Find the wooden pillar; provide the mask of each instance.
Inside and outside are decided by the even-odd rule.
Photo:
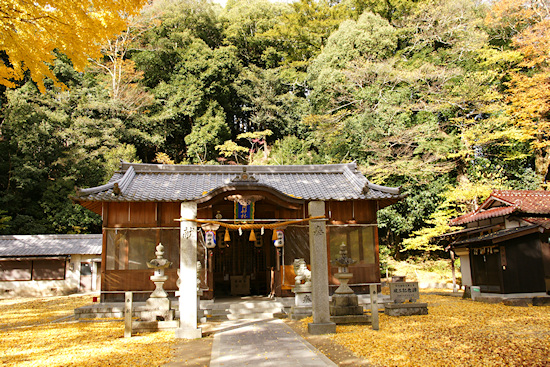
[[[196,222],[182,220],[180,223],[180,275],[179,302],[180,324],[175,334],[175,338],[193,339],[202,337],[202,330],[197,327],[197,255],[197,226]],[[181,219],[196,219],[197,215],[197,204],[193,202],[183,202],[181,205]]]
[[[329,302],[328,256],[326,237],[326,225],[324,220],[311,220],[309,226],[310,255],[312,286],[312,297],[313,323],[308,323],[308,332],[312,334],[336,333],[336,324],[330,321]],[[322,201],[314,201],[309,203],[309,216],[325,216],[325,203]]]

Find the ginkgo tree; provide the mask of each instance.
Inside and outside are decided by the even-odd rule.
[[[101,45],[107,40],[126,29],[126,17],[136,14],[148,0],[97,0],[92,2],[87,0],[38,0],[34,1],[12,0],[0,0],[0,50],[3,54],[0,60],[0,84],[11,88],[16,87],[16,82],[23,79],[28,69],[32,81],[36,82],[41,91],[45,91],[44,78],[51,78],[57,85],[61,85],[48,67],[55,59],[55,50],[65,54],[72,62],[76,70],[82,71],[90,59],[101,57]]]
[[[545,184],[550,174],[550,120],[549,116],[550,104],[550,0],[527,0],[523,1],[507,0],[499,0],[494,3],[486,21],[505,34],[511,34],[511,47],[520,54],[522,59],[514,69],[510,72],[507,92],[509,105],[509,112],[523,136],[524,140],[530,140],[535,158],[536,172],[544,178]]]

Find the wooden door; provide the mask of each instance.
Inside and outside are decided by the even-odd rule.
[[[92,271],[92,263],[90,262],[82,262],[80,268],[80,287],[79,287],[81,292],[87,292],[92,291],[92,284],[93,280]]]

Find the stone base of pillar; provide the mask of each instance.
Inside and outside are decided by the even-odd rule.
[[[195,339],[202,338],[202,329],[200,328],[193,329],[181,328],[177,328],[175,332],[175,338],[184,339]]]
[[[330,323],[309,323],[308,326],[308,330],[309,334],[316,335],[327,334],[336,332],[336,324],[332,322],[328,322]]]

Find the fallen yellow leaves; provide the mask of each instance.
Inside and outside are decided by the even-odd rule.
[[[58,297],[12,301],[0,301],[0,319],[2,330],[0,330],[0,365],[5,366],[139,366],[160,366],[167,362],[171,356],[171,348],[175,340],[173,331],[169,331],[140,335],[130,338],[123,338],[124,326],[122,321],[83,322],[67,321],[52,323],[47,322],[73,311],[74,307],[78,307],[91,301],[89,297]],[[35,326],[21,327],[6,327],[26,324],[35,324]],[[3,312],[10,313],[8,318]]]
[[[47,297],[41,298],[17,298],[0,300],[0,330],[15,327],[32,325],[54,321],[69,315],[74,315],[74,309],[90,303],[92,300],[91,296],[74,295],[76,296]]]
[[[337,326],[337,333],[332,336],[333,340],[349,349],[359,356],[365,357],[374,364],[384,366],[546,366],[550,366],[550,307],[513,307],[500,304],[486,304],[448,296],[422,295],[421,302],[429,302],[429,315],[402,317],[391,317],[380,314],[380,331],[374,331],[368,326]]]

